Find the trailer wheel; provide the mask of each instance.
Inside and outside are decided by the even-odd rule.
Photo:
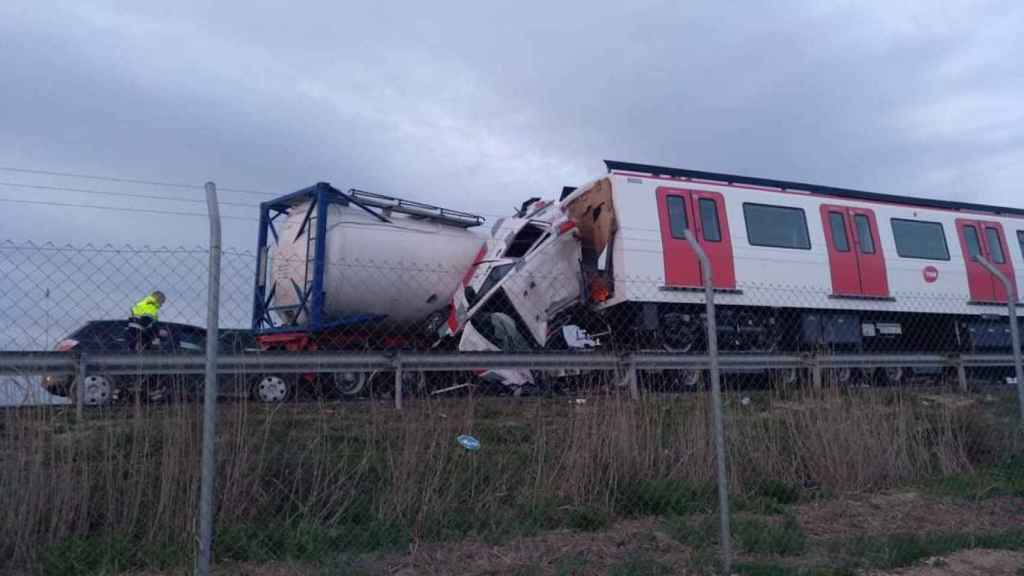
[[[285,402],[293,396],[295,391],[295,383],[293,379],[276,375],[262,375],[253,387],[253,395],[254,399],[262,403],[273,404]]]
[[[365,372],[353,371],[345,371],[341,372],[336,372],[330,375],[330,395],[337,398],[357,396],[363,392],[369,379],[369,375]]]
[[[427,389],[427,373],[422,371],[410,370],[403,370],[402,375],[402,383],[403,393],[415,396],[421,395],[425,393]]]

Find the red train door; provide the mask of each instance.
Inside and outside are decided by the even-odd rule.
[[[889,293],[885,259],[879,240],[876,217],[873,210],[834,205],[821,205],[820,211],[824,227],[829,258],[833,293],[842,296],[888,297]]]
[[[660,187],[656,189],[663,248],[663,255],[666,285],[673,287],[701,287],[703,283],[699,261],[687,242],[683,231],[689,229],[708,256],[712,269],[712,280],[715,288],[726,289],[735,289],[736,283],[730,232],[723,197],[720,193]]]
[[[979,302],[1005,302],[1009,299],[1005,288],[999,280],[977,261],[977,257],[984,256],[1013,283],[1016,282],[1014,271],[1009,255],[1002,226],[998,222],[964,219],[957,219],[956,224],[965,263],[971,300]]]

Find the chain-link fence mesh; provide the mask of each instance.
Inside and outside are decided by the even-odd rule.
[[[489,567],[512,572],[541,564],[552,570],[572,562],[543,544],[546,533],[596,534],[624,524],[636,535],[674,530],[671,543],[631,538],[626,550],[661,554],[691,567],[708,559],[688,553],[717,506],[706,385],[706,315],[701,291],[664,287],[664,279],[626,278],[478,261],[469,271],[420,263],[330,260],[319,329],[311,332],[306,259],[267,264],[292,270],[259,287],[255,253],[223,252],[221,354],[252,359],[220,374],[215,558],[218,563],[280,564],[345,573],[483,573]],[[0,475],[0,554],[7,568],[71,574],[188,568],[193,555],[198,497],[201,371],[127,364],[74,367],[83,356],[201,357],[205,348],[207,250],[37,245],[0,243],[0,349],[9,360],[24,352],[59,350],[74,359],[72,368],[5,370]],[[794,503],[829,493],[886,489],[995,462],[1014,449],[1008,356],[1009,326],[1004,307],[971,308],[960,294],[894,294],[884,299],[845,298],[807,287],[743,284],[718,294],[716,314],[728,419],[730,485],[736,513],[788,518]],[[137,352],[126,332],[133,304],[155,289],[168,295],[153,339]],[[356,354],[374,358],[373,368],[322,368],[330,357]],[[433,366],[422,359],[472,354],[474,360]],[[286,369],[263,369],[285,354],[300,360]],[[513,558],[502,554],[501,543],[527,542]],[[962,396],[965,384],[993,401]],[[401,412],[394,408],[396,390],[404,396]],[[739,536],[740,552],[757,548]]]

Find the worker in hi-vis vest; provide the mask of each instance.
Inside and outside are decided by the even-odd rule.
[[[154,291],[134,305],[131,310],[131,316],[128,323],[128,342],[131,349],[141,351],[152,342],[158,320],[159,310],[166,300],[165,295],[160,291]]]

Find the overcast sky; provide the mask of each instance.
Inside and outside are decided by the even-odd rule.
[[[210,178],[225,186],[285,193],[320,180],[492,214],[505,212],[529,195],[555,195],[562,187],[601,175],[605,158],[804,181],[893,193],[1020,205],[1024,166],[1024,2],[920,2],[921,8],[902,8],[903,2],[778,2],[755,4],[623,1],[611,2],[187,2],[65,2],[6,0],[0,4],[0,166],[87,173],[200,184]],[[1,238],[36,241],[195,245],[206,240],[203,219],[0,204],[5,215]],[[0,197],[202,212],[204,205],[0,187]],[[0,171],[0,181],[201,199],[201,192]],[[228,220],[226,244],[250,249],[255,242],[255,222]],[[252,206],[226,206],[227,214],[254,218],[257,195],[224,193],[222,199]]]

